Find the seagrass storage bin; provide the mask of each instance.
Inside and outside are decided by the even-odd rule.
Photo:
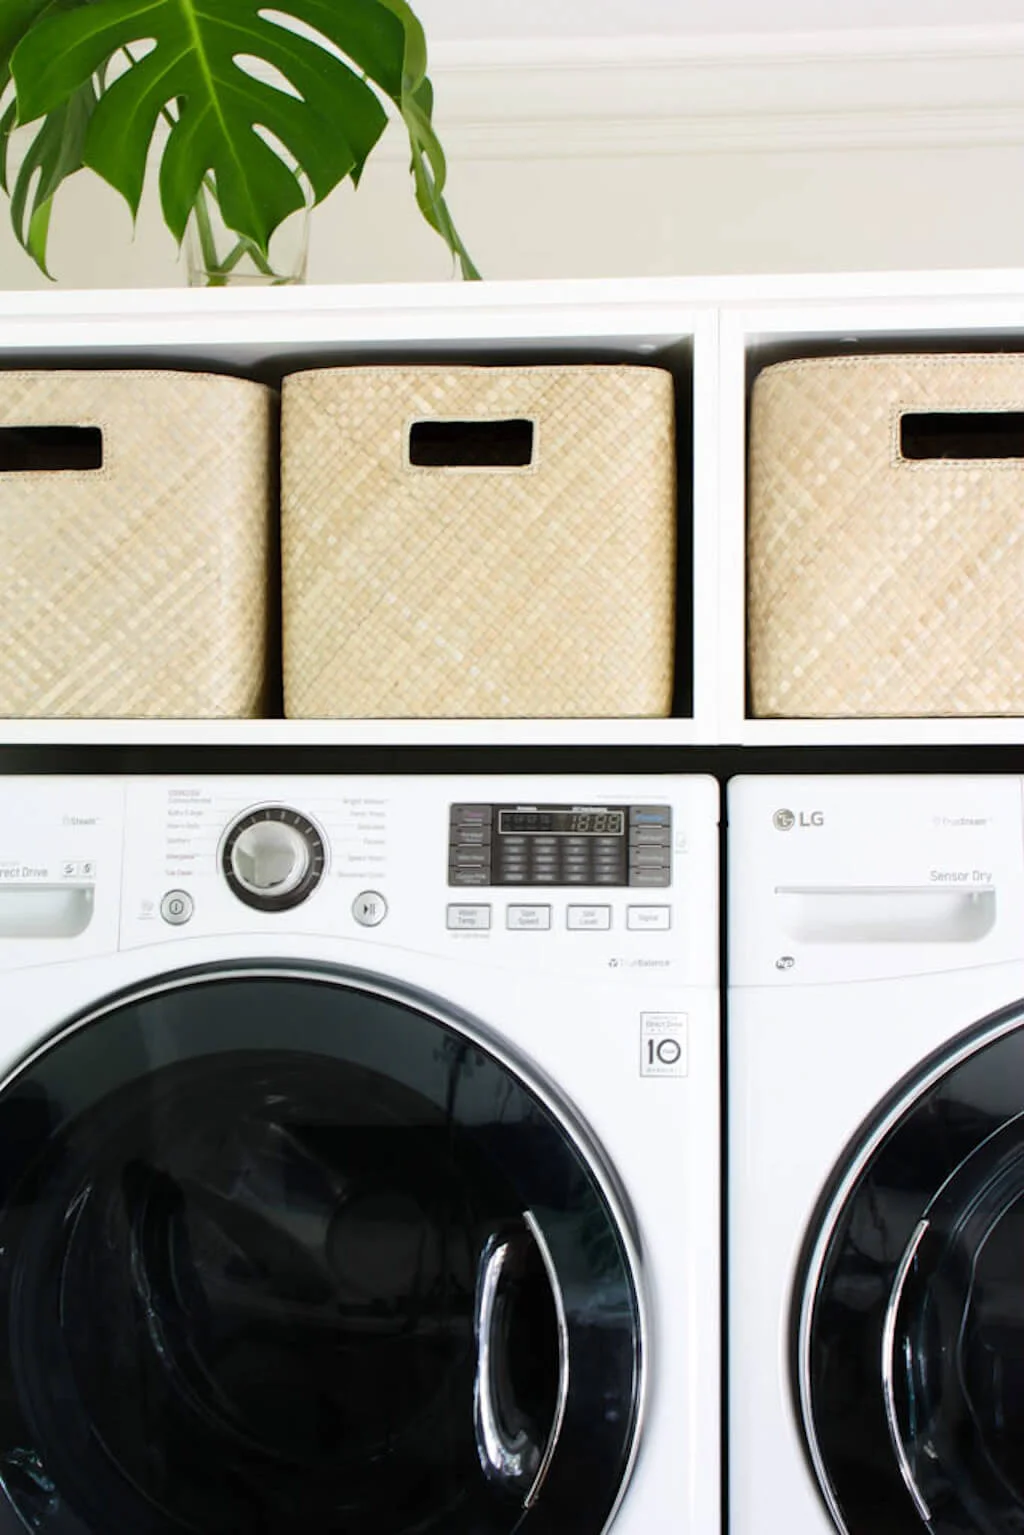
[[[672,705],[676,529],[673,386],[667,371],[639,366],[352,367],[308,372],[285,379],[282,402],[282,539],[285,713],[294,717],[588,717],[666,715]]]
[[[765,368],[754,384],[750,435],[748,523],[748,661],[752,711],[755,716],[828,717],[1012,716],[1024,711],[1024,356],[961,354],[815,358]]]
[[[0,714],[7,716],[132,717],[254,716],[263,708],[266,670],[274,417],[274,393],[246,380],[177,372],[39,371],[0,374],[0,543],[4,600],[0,614]]]

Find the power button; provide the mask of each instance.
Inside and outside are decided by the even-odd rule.
[[[187,892],[180,890],[171,890],[164,895],[160,904],[160,913],[165,922],[174,926],[186,924],[193,915],[194,907],[193,899]]]

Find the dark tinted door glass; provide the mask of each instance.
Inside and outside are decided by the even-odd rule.
[[[64,1036],[0,1093],[0,1476],[21,1528],[61,1535],[283,1535],[492,1535],[517,1529],[598,1535],[617,1496],[634,1436],[638,1359],[636,1296],[616,1222],[590,1169],[551,1113],[501,1062],[414,1007],[321,978],[262,975],[203,977],[119,1006]],[[485,1338],[481,1338],[483,1280],[495,1286]]]
[[[809,1434],[823,1461],[827,1492],[849,1535],[918,1535],[923,1528],[942,1535],[1004,1535],[1024,1529],[1024,1103],[1024,1031],[1015,1009],[977,1032],[977,1048],[915,1099],[870,1154],[835,1224],[818,1280],[806,1366],[810,1408]]]

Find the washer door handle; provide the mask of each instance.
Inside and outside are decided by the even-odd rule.
[[[557,1446],[565,1412],[569,1383],[568,1329],[561,1286],[548,1245],[531,1211],[523,1214],[524,1230],[492,1234],[485,1245],[479,1263],[476,1293],[477,1370],[474,1388],[474,1427],[478,1456],[486,1476],[512,1489],[523,1491],[523,1508],[529,1508],[538,1497]],[[509,1297],[502,1290],[502,1278],[521,1262],[526,1243],[531,1240],[539,1251],[551,1289],[556,1317],[558,1348],[558,1385],[551,1427],[544,1444],[510,1399],[503,1324]]]

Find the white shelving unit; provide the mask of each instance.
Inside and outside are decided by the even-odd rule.
[[[0,295],[0,366],[210,366],[273,379],[303,366],[403,358],[536,361],[572,357],[660,363],[676,373],[684,403],[692,397],[692,464],[680,463],[680,538],[692,542],[692,591],[682,593],[681,612],[693,608],[692,645],[684,637],[679,654],[692,662],[692,714],[686,718],[601,720],[256,720],[252,721],[0,720],[0,744],[210,745],[801,745],[1024,744],[1024,720],[755,720],[745,716],[745,502],[746,418],[750,384],[758,368],[783,356],[871,349],[1024,350],[1024,272],[985,272],[796,277],[582,281],[574,282],[279,289],[260,292],[167,290]]]

